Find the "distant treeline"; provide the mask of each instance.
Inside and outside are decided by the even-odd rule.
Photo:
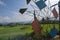
[[[2,24],[0,22],[0,26],[8,26],[13,27],[21,24],[17,23],[14,23]]]
[[[59,21],[55,20],[47,20],[49,21],[46,20],[42,21],[44,20],[38,22],[41,24],[59,24]],[[9,23],[5,25],[4,25],[0,23],[0,26],[8,26],[13,27],[17,25],[30,25],[31,23],[22,24],[20,23]]]
[[[47,20],[49,21],[45,20],[43,21],[39,21],[40,24],[59,24],[59,21],[55,20]]]

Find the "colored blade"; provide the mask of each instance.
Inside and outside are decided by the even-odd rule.
[[[39,8],[40,10],[44,8],[45,6],[46,8],[46,5],[44,1],[43,0],[39,0],[41,1],[36,2],[36,4]]]
[[[26,0],[27,4],[29,4],[31,0]]]
[[[41,25],[39,25],[38,21],[34,13],[34,21],[32,22],[32,26],[34,31],[36,35],[37,35],[41,34],[38,32],[40,32],[42,28]]]
[[[59,17],[58,16],[58,14],[55,8],[52,10],[52,12],[55,18]]]
[[[44,0],[44,2],[46,1],[48,0]]]
[[[52,38],[57,35],[58,31],[55,27],[53,27],[50,32],[51,33],[49,33]]]
[[[27,10],[27,9],[28,8],[23,8],[18,11],[22,14]]]

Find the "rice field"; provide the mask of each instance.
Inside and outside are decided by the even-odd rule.
[[[0,26],[0,40],[21,40],[26,37],[26,36],[31,34],[33,32],[32,27],[31,25],[18,25],[13,27],[5,26]],[[55,27],[59,32],[59,25],[58,24],[41,24],[41,25],[43,28],[41,33],[44,35],[46,35],[46,31],[47,29],[49,33],[50,31],[53,27],[55,25]]]

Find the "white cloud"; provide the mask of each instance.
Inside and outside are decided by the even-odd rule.
[[[1,16],[0,17],[0,23],[5,22],[11,22],[11,21],[10,17],[6,16],[5,17]]]
[[[6,3],[0,0],[0,5],[6,6]]]
[[[26,14],[23,14],[23,15],[17,12],[10,12],[14,15],[12,17],[4,16],[5,17],[1,16],[0,17],[0,23],[5,22],[27,22],[25,23],[32,21],[33,21],[33,17]]]

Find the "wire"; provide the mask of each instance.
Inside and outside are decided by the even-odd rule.
[[[55,4],[50,7],[51,8],[55,6],[59,4],[57,3]]]

